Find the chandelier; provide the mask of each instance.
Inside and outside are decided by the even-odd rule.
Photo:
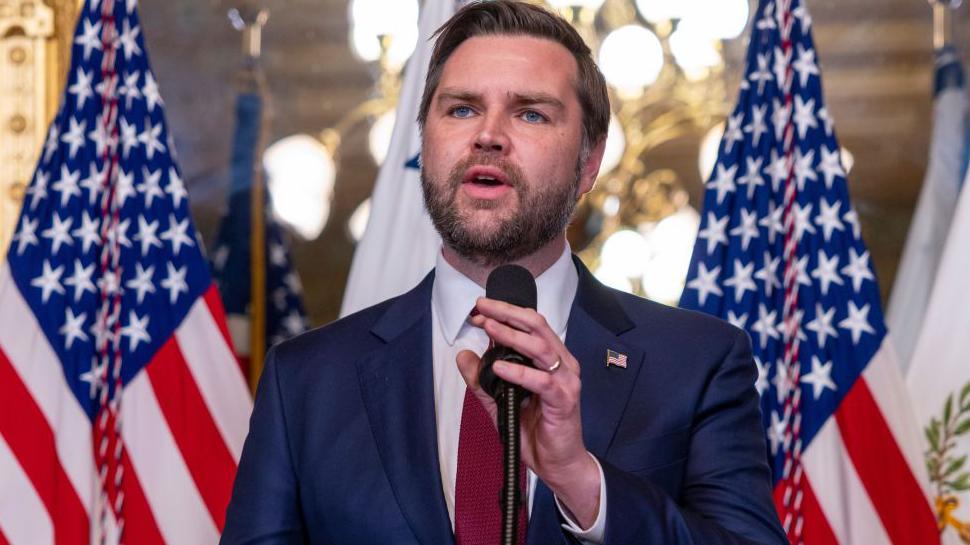
[[[596,187],[582,202],[569,235],[580,256],[603,283],[667,303],[679,299],[700,220],[695,209],[690,206],[683,173],[663,167],[658,148],[674,140],[706,132],[698,148],[700,176],[706,179],[716,159],[717,147],[729,107],[724,72],[724,49],[741,35],[749,19],[749,0],[547,0],[544,4],[564,15],[589,44],[609,85],[614,113],[610,122],[606,151]],[[418,40],[418,0],[351,0],[349,8],[350,45],[358,59],[376,69],[374,94],[347,113],[334,125],[315,135],[295,135],[282,138],[267,149],[264,162],[277,215],[304,238],[313,239],[323,230],[329,210],[329,199],[338,170],[342,135],[362,124],[369,124],[369,151],[378,166],[383,161],[389,146],[403,67]],[[350,218],[348,231],[358,240],[366,223],[370,203],[366,200]]]

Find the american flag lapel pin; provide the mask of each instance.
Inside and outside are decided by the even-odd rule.
[[[625,369],[627,366],[627,355],[608,349],[607,351],[606,366],[608,367],[613,366]]]

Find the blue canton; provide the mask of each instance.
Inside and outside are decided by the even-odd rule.
[[[758,370],[757,382],[775,482],[782,476],[786,449],[793,448],[785,440],[786,421],[784,407],[793,372],[784,362],[786,341],[795,334],[800,372],[802,428],[800,434],[804,449],[832,415],[878,349],[886,333],[877,286],[868,251],[861,237],[857,212],[852,208],[833,123],[824,103],[819,68],[810,28],[812,23],[803,1],[794,0],[790,55],[785,55],[779,28],[781,20],[773,0],[762,0],[754,21],[745,75],[736,107],[727,121],[714,172],[707,183],[700,231],[694,250],[681,306],[717,315],[746,330],[751,337]],[[791,212],[797,244],[793,266],[798,290],[793,327],[787,333],[783,323],[786,265],[783,251],[785,239],[784,195],[789,173],[783,137],[789,120],[793,125],[792,182],[798,188]],[[789,67],[792,71],[791,106],[787,107],[781,84]]]
[[[126,385],[168,341],[193,304],[210,286],[210,278],[192,220],[157,84],[150,67],[139,21],[132,1],[114,3],[115,36],[108,36],[97,0],[82,7],[75,34],[68,84],[31,181],[8,255],[11,274],[63,366],[66,383],[91,417],[99,407],[94,394],[101,385],[97,345],[122,356],[121,379]],[[102,67],[106,42],[117,44],[113,67]],[[102,311],[102,298],[120,296],[120,308],[112,305],[110,313]],[[116,264],[104,247],[115,244],[120,250]],[[111,102],[118,101],[113,116]]]

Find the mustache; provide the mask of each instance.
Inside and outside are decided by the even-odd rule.
[[[452,169],[448,176],[449,186],[453,189],[460,187],[466,171],[472,167],[481,166],[486,166],[500,169],[505,174],[509,186],[516,189],[522,186],[522,175],[521,170],[517,165],[510,161],[487,154],[473,154],[459,161]]]

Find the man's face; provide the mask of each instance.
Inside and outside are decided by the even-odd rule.
[[[520,36],[486,36],[470,38],[457,48],[446,62],[425,123],[422,152],[422,181],[426,205],[436,228],[447,245],[464,257],[486,265],[506,263],[531,254],[563,233],[579,195],[591,189],[601,154],[594,152],[595,161],[580,161],[582,113],[575,86],[577,68],[574,58],[564,47],[550,40]]]

